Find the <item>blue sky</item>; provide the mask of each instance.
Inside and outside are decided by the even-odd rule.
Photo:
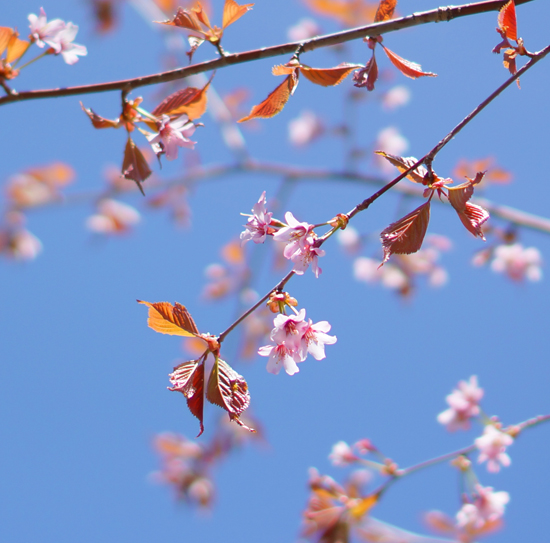
[[[188,307],[201,330],[219,334],[234,320],[236,301],[206,302],[202,296],[206,266],[220,261],[220,247],[239,236],[244,218],[264,190],[281,200],[280,218],[289,209],[301,220],[317,224],[351,208],[374,191],[373,186],[350,182],[309,180],[283,184],[281,177],[256,174],[230,175],[194,183],[189,192],[191,226],[177,229],[164,211],[151,210],[137,191],[122,198],[142,212],[142,221],[129,236],[104,239],[85,230],[85,219],[94,212],[94,201],[106,185],[104,168],[121,164],[125,137],[120,130],[95,131],[78,102],[107,117],[118,116],[118,92],[3,105],[1,180],[29,167],[63,160],[77,171],[77,181],[67,189],[68,202],[29,211],[27,226],[42,242],[45,249],[33,263],[0,262],[1,393],[0,533],[4,542],[134,541],[189,540],[296,541],[307,496],[307,469],[312,466],[341,480],[349,472],[331,466],[327,458],[334,442],[368,438],[402,467],[469,445],[481,432],[479,425],[467,433],[448,434],[435,420],[446,407],[444,399],[460,380],[476,374],[484,390],[483,409],[509,425],[550,411],[548,399],[548,281],[515,283],[485,267],[473,267],[469,261],[484,244],[466,231],[448,206],[433,206],[429,232],[449,236],[454,247],[441,258],[450,278],[446,286],[433,290],[421,279],[414,297],[405,301],[389,290],[355,281],[350,258],[333,239],[326,243],[320,279],[310,272],[289,282],[289,290],[313,321],[329,320],[338,339],[321,362],[309,358],[295,376],[267,374],[263,357],[247,363],[237,357],[238,338],[229,338],[225,359],[249,382],[253,411],[265,427],[268,446],[244,448],[215,470],[218,496],[212,513],[203,516],[174,501],[171,489],[153,483],[150,474],[160,466],[151,442],[158,432],[171,431],[194,437],[199,429],[181,396],[167,391],[169,371],[185,357],[179,338],[159,335],[146,327],[146,310],[134,300],[181,302]],[[507,77],[500,58],[490,52],[497,41],[495,12],[386,35],[384,45],[439,76],[412,81],[398,74],[379,50],[376,57],[391,78],[364,99],[350,103],[351,79],[334,88],[323,89],[303,80],[282,113],[253,127],[239,125],[251,156],[263,162],[342,171],[350,144],[330,131],[348,120],[354,128],[356,145],[371,152],[379,132],[392,125],[409,141],[405,155],[422,156]],[[511,184],[489,186],[483,195],[492,201],[543,216],[548,215],[548,58],[522,77],[522,88],[510,87],[439,154],[433,168],[441,177],[450,177],[458,160],[492,157],[515,177]],[[154,73],[165,68],[166,36],[147,22],[130,3],[122,6],[118,29],[105,37],[96,35],[88,4],[54,0],[43,6],[49,17],[59,17],[79,25],[78,43],[86,44],[89,54],[72,67],[49,57],[29,67],[13,85],[19,90],[84,84]],[[550,437],[550,427],[544,425],[524,433],[509,450],[513,465],[494,475],[476,466],[481,483],[510,493],[505,530],[489,539],[505,543],[526,539],[540,541],[548,531],[545,516],[550,475],[544,461]],[[453,516],[461,505],[457,473],[445,464],[399,481],[372,514],[408,530],[424,531],[420,514],[437,508]],[[337,23],[315,15],[301,2],[260,2],[223,37],[226,51],[241,51],[286,42],[288,28],[303,17],[314,17],[325,34],[339,29]],[[195,136],[197,153],[183,152],[184,159],[150,165],[160,179],[176,180],[199,159],[203,165],[233,164],[236,159],[224,144],[218,124],[207,113]],[[244,110],[263,100],[279,81],[270,75],[271,66],[289,59],[275,58],[218,71],[213,87],[222,96],[241,86],[250,89]],[[353,226],[370,240],[361,254],[380,257],[375,234],[420,203],[391,193],[355,219]],[[540,0],[518,7],[518,30],[530,51],[545,48],[550,5]],[[290,145],[287,124],[307,108],[315,111],[329,128],[328,135],[303,148]],[[270,247],[249,246],[255,290],[262,295],[285,273],[272,270]],[[343,61],[365,64],[370,54],[360,41],[338,51],[316,51],[301,59],[313,66],[333,66]],[[26,33],[28,15],[41,7],[25,0],[2,7],[2,24]],[[378,106],[382,91],[399,84],[411,91],[410,104],[389,113]],[[549,235],[521,228],[518,239],[526,246],[536,246],[548,262]],[[170,90],[146,87],[130,96],[143,96],[150,111]],[[437,8],[437,2],[402,0],[400,14]],[[210,404],[206,411],[206,441],[221,411]],[[355,164],[359,173],[380,175],[369,158]],[[206,43],[197,51],[197,62],[216,57]],[[221,2],[216,2],[214,20],[219,20]]]

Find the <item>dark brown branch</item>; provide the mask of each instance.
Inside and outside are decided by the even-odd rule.
[[[310,39],[304,42],[293,42],[240,53],[228,54],[219,59],[208,61],[182,68],[126,80],[72,87],[21,92],[0,98],[0,105],[21,101],[105,92],[120,90],[127,92],[140,87],[177,80],[193,75],[223,68],[229,66],[276,56],[294,54],[299,47],[302,53],[362,38],[369,35],[375,36],[423,24],[435,22],[447,22],[455,18],[499,10],[507,0],[487,0],[485,1],[457,6],[441,7],[437,9],[413,14],[408,16]],[[516,6],[533,0],[516,0]]]

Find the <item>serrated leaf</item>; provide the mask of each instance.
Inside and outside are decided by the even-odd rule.
[[[374,22],[380,22],[388,20],[392,18],[398,0],[381,0],[375,15]]]
[[[145,158],[139,149],[135,144],[131,138],[128,138],[124,153],[122,169],[122,174],[124,178],[134,181],[138,187],[143,196],[145,196],[141,183],[147,179],[152,173]]]
[[[484,241],[486,240],[480,227],[489,219],[489,213],[483,208],[477,205],[468,202],[462,211],[457,211],[458,214],[461,221],[464,225],[474,236],[479,237]]]
[[[247,427],[239,419],[240,415],[248,408],[250,401],[250,397],[247,384],[243,377],[231,368],[226,362],[217,357],[208,381],[206,396],[209,401],[227,411],[231,420],[251,431],[256,431]]]
[[[298,74],[298,69],[294,69],[292,74],[288,75],[281,85],[280,85],[261,103],[253,107],[249,115],[239,120],[239,123],[247,121],[256,118],[270,118],[281,112],[288,100],[295,90],[297,86],[299,77]]]
[[[254,4],[249,4],[241,5],[237,4],[234,0],[226,0],[224,6],[222,28],[224,29],[235,22],[244,15],[247,11],[251,10]]]
[[[193,360],[181,364],[175,367],[173,373],[169,375],[171,383],[175,385],[168,390],[181,392],[186,398],[188,407],[191,412],[200,422],[200,431],[198,437],[204,432],[203,420],[204,400],[204,363]]]
[[[402,173],[406,171],[419,160],[414,157],[401,157],[387,153],[383,151],[375,151],[375,153],[385,158]],[[406,177],[411,181],[422,184],[426,184],[425,177],[428,173],[426,168],[420,164],[416,169],[411,171]]]
[[[382,265],[389,259],[392,254],[409,254],[417,252],[421,247],[429,223],[430,213],[430,202],[428,201],[398,221],[389,225],[381,234],[381,241],[383,246],[384,254]]]
[[[170,335],[177,335],[187,337],[197,337],[199,332],[193,319],[185,307],[177,302],[173,305],[167,302],[150,303],[142,300],[136,300],[140,303],[149,307],[148,322],[148,326],[157,332]]]
[[[517,29],[516,16],[515,5],[514,0],[510,0],[508,3],[503,6],[499,12],[498,19],[498,25],[500,30],[507,38],[512,40],[517,41]]]
[[[431,72],[423,72],[420,65],[411,61],[406,60],[385,47],[385,46],[381,44],[382,47],[388,57],[394,66],[402,72],[406,76],[413,79],[424,76],[435,77],[438,75]]]
[[[112,128],[120,128],[120,119],[113,120],[107,119],[102,117],[97,114],[90,108],[85,108],[80,101],[81,109],[87,114],[91,121],[95,129]]]
[[[206,92],[212,80],[212,77],[202,89],[191,87],[179,90],[173,93],[166,98],[152,111],[152,115],[159,117],[164,114],[174,117],[186,114],[190,120],[196,120],[202,116],[205,112],[207,107],[207,96]]]
[[[160,24],[161,24],[183,28],[199,32],[204,34],[204,30],[201,25],[199,19],[194,11],[190,11],[179,6],[177,12],[172,20],[164,21],[153,21]]]
[[[343,63],[338,66],[331,68],[312,68],[304,65],[300,66],[301,73],[310,81],[315,84],[327,87],[328,86],[335,86],[339,84],[354,70],[362,67],[359,65]]]
[[[479,184],[483,178],[485,172],[478,172],[473,180],[468,178],[468,181],[460,185],[453,187],[447,187],[448,191],[448,199],[457,212],[463,211],[466,203],[469,201],[473,194],[475,185]]]

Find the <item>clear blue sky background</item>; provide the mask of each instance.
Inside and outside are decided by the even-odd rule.
[[[263,190],[275,195],[282,180],[251,175],[220,178],[196,186],[191,195],[192,225],[187,230],[175,229],[164,213],[147,211],[138,193],[126,200],[143,211],[143,222],[125,239],[96,239],[85,229],[84,221],[93,211],[93,197],[77,205],[55,206],[30,212],[28,228],[44,242],[45,251],[33,263],[0,262],[0,321],[0,540],[11,543],[48,542],[258,541],[272,543],[296,540],[307,495],[307,469],[312,466],[341,479],[346,470],[330,467],[327,457],[334,442],[368,438],[403,467],[469,445],[481,430],[450,435],[435,420],[456,382],[475,374],[486,391],[483,408],[509,425],[550,411],[548,397],[550,346],[548,339],[549,281],[520,285],[468,262],[483,243],[466,232],[449,208],[434,206],[430,231],[451,236],[455,248],[442,259],[451,276],[448,285],[436,291],[422,285],[414,298],[405,304],[389,291],[353,281],[351,261],[333,241],[327,243],[322,275],[317,281],[310,272],[290,282],[289,289],[314,321],[329,319],[338,338],[324,361],[307,360],[295,376],[267,374],[264,358],[249,364],[226,357],[250,384],[253,411],[265,425],[269,448],[246,447],[215,471],[219,494],[212,515],[201,517],[174,502],[170,489],[153,484],[148,475],[159,467],[151,439],[161,430],[196,436],[198,426],[180,395],[167,392],[167,375],[182,354],[180,339],[155,333],[146,327],[146,310],[134,300],[178,301],[188,306],[201,330],[220,333],[234,318],[235,301],[209,305],[201,299],[205,266],[218,260],[221,246],[239,235],[244,219],[238,213],[248,212]],[[354,112],[360,144],[370,146],[382,128],[395,125],[410,142],[407,154],[421,156],[507,77],[500,58],[490,52],[497,41],[496,12],[387,35],[385,45],[440,77],[412,81],[390,70],[412,93],[410,105],[393,113],[380,111],[373,92]],[[515,175],[513,184],[488,188],[487,198],[544,216],[549,216],[548,165],[548,58],[522,78],[522,90],[511,87],[439,155],[433,168],[446,178],[460,158],[494,157]],[[93,194],[104,187],[104,166],[122,163],[123,131],[94,131],[79,102],[110,118],[118,115],[118,93],[11,104],[1,108],[1,180],[30,166],[61,160],[75,167],[79,179],[67,192]],[[19,90],[83,84],[151,74],[163,69],[164,37],[128,5],[122,6],[119,30],[102,38],[94,34],[88,3],[53,0],[44,6],[49,17],[59,17],[81,26],[76,41],[87,46],[89,55],[70,68],[59,58],[44,58],[13,84]],[[479,467],[480,482],[511,493],[504,531],[490,539],[498,542],[543,541],[547,537],[549,425],[525,433],[511,448],[512,466],[493,476]],[[242,128],[251,154],[260,160],[332,169],[342,168],[345,146],[340,139],[324,138],[304,149],[291,148],[287,123],[307,107],[316,110],[330,126],[341,122],[350,81],[328,90],[303,80],[282,114],[260,122],[258,131]],[[421,512],[438,508],[453,516],[460,505],[456,472],[442,465],[397,483],[374,512],[376,517],[411,530],[422,531]],[[311,13],[300,1],[260,2],[227,32],[223,45],[231,52],[286,42],[288,27]],[[370,186],[310,181],[296,184],[285,205],[299,218],[315,224],[347,210],[373,192]],[[271,65],[289,60],[282,57],[219,71],[213,84],[221,95],[243,85],[252,91],[246,108],[261,101],[279,82],[269,74]],[[518,7],[518,30],[531,51],[547,46],[550,3],[540,0]],[[215,122],[206,115],[195,138],[203,164],[232,163]],[[392,194],[355,221],[360,233],[379,232],[397,217],[399,200]],[[341,53],[318,51],[301,60],[316,66],[331,66],[343,61],[365,63],[370,53],[360,41]],[[39,12],[40,4],[25,0],[2,5],[0,24],[27,32],[27,14]],[[279,279],[265,262],[255,270],[255,288],[263,294]],[[525,230],[520,233],[523,244],[537,246],[550,261],[549,236]],[[400,14],[437,8],[436,0],[401,1]],[[159,88],[139,90],[151,110],[163,95]],[[184,162],[165,164],[160,175],[170,179],[184,171]],[[337,23],[316,17],[324,32],[337,31]],[[216,56],[206,43],[197,54],[197,61]],[[209,405],[205,423],[212,425],[220,410]],[[388,67],[390,62],[379,52],[379,64]],[[372,172],[370,164],[362,163],[359,171]],[[212,20],[220,21],[220,1]]]

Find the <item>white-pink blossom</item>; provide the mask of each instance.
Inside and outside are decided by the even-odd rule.
[[[249,218],[244,231],[240,234],[241,244],[244,244],[251,240],[255,243],[264,243],[266,236],[270,233],[269,227],[272,217],[272,212],[267,212],[266,203],[266,192],[264,191],[256,204],[252,208],[253,215]]]
[[[491,265],[491,269],[498,273],[503,273],[513,280],[520,281],[527,279],[534,282],[539,281],[542,277],[542,269],[541,271],[542,259],[539,250],[534,247],[524,248],[519,242],[514,244],[500,245],[494,249],[493,258]]]
[[[331,330],[331,325],[326,321],[321,321],[313,325],[310,318],[302,334],[301,343],[301,349],[300,349],[302,360],[305,360],[308,352],[317,360],[321,360],[326,357],[325,350],[325,344],[334,344],[337,340],[336,336],[330,336],[326,333]]]
[[[305,309],[301,309],[297,315],[291,315],[289,316],[282,314],[277,315],[274,319],[274,328],[272,331],[270,336],[273,341],[278,344],[284,344],[293,351],[297,351],[301,345],[302,338],[308,327],[308,323],[305,322]]]
[[[456,515],[457,527],[464,529],[470,532],[476,532],[484,528],[487,523],[493,522],[501,518],[504,514],[506,504],[510,501],[510,496],[506,491],[493,492],[493,487],[486,487],[476,484],[473,503],[465,503]]]
[[[440,413],[437,418],[438,422],[446,426],[449,431],[455,431],[461,429],[465,430],[469,429],[471,418],[478,416],[480,411],[479,403],[482,398],[484,393],[483,389],[478,386],[477,376],[471,376],[469,381],[460,381],[457,388],[445,398],[450,408]]]
[[[478,464],[487,461],[487,468],[489,472],[495,473],[500,471],[501,465],[506,467],[511,464],[511,460],[508,454],[505,452],[507,447],[513,444],[514,440],[509,434],[505,433],[498,429],[494,425],[490,424],[485,427],[483,435],[475,440],[475,444],[480,452],[478,459]]]
[[[285,257],[290,259],[294,264],[293,270],[297,275],[301,275],[306,271],[310,264],[317,279],[322,271],[318,264],[318,257],[321,257],[325,255],[325,251],[315,246],[315,238],[311,236],[308,236],[303,246],[298,245],[292,245],[298,248],[289,256],[287,256],[287,249],[291,244],[287,245],[285,249]]]
[[[46,14],[43,8],[40,8],[40,15],[29,14],[28,19],[30,23],[31,37],[39,48],[43,48],[46,44],[53,48],[56,53],[60,53],[61,46],[57,38],[58,33],[65,28],[65,22],[60,19],[55,19],[47,22]]]
[[[53,47],[52,43],[57,44],[58,50],[54,47],[56,54],[61,54],[66,64],[73,65],[78,61],[78,56],[87,56],[87,50],[85,46],[78,44],[72,42],[74,41],[79,27],[70,22],[65,25],[65,27],[57,33],[53,42],[46,41],[49,45]]]
[[[319,26],[313,19],[309,18],[303,18],[293,26],[288,29],[287,35],[291,41],[302,41],[307,40],[311,38],[320,34],[321,30]]]
[[[159,133],[147,135],[147,138],[157,156],[165,154],[167,160],[175,160],[178,155],[178,147],[184,147],[193,149],[196,142],[194,142],[189,139],[193,134],[196,128],[193,122],[189,121],[188,117],[185,114],[172,121],[168,115],[162,115],[159,125]]]
[[[405,105],[409,102],[410,98],[410,92],[408,88],[402,85],[397,86],[393,87],[383,95],[382,104],[385,108],[389,110],[393,110],[397,108]]]
[[[301,247],[303,248],[307,237],[313,229],[313,226],[305,222],[299,222],[289,210],[285,215],[287,226],[283,227],[274,234],[274,240],[287,243],[284,252],[285,258],[290,259],[293,254]]]
[[[306,110],[301,113],[299,117],[291,120],[288,125],[290,142],[297,147],[305,146],[323,134],[324,130],[324,126],[320,118],[313,111]]]
[[[139,222],[141,218],[139,213],[136,209],[129,205],[112,199],[102,199],[97,207],[97,213],[89,217],[86,221],[86,225],[88,229],[96,233],[105,234],[118,234],[130,231],[133,226]]]
[[[339,441],[333,445],[331,452],[329,455],[329,459],[334,466],[346,466],[351,464],[355,462],[358,458],[353,452],[352,448],[344,441]]]
[[[283,366],[287,374],[292,375],[299,372],[297,363],[301,361],[298,352],[289,349],[283,344],[278,345],[268,345],[259,348],[258,353],[261,356],[268,356],[269,358],[266,368],[269,373],[278,374]]]

